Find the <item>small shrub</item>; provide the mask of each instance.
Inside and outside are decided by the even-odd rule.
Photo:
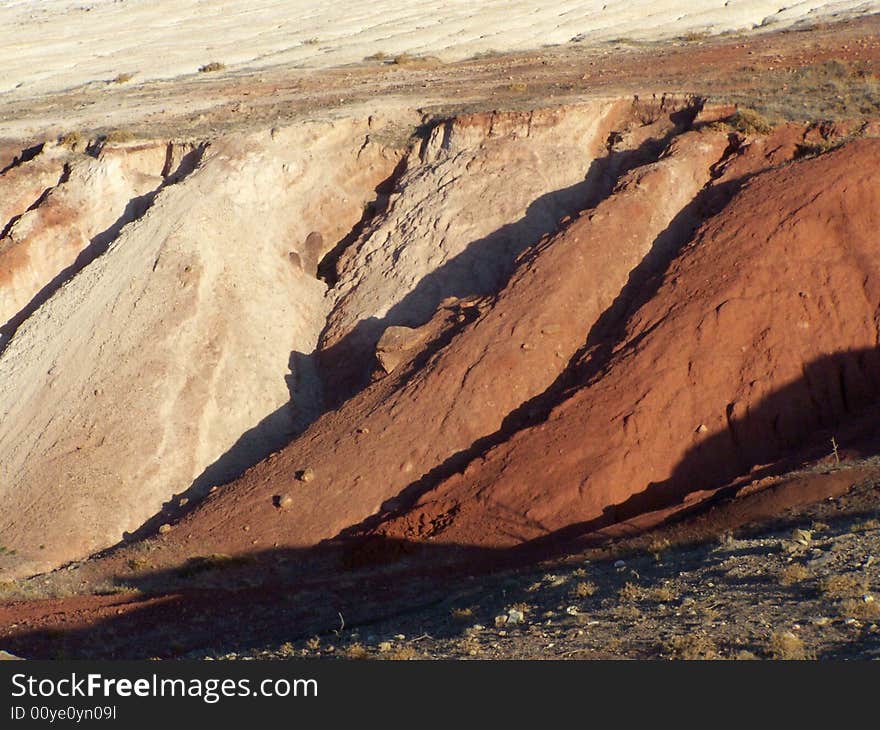
[[[665,603],[677,599],[678,595],[676,591],[668,585],[648,587],[643,587],[628,582],[618,593],[621,602],[636,602],[645,601],[659,603]]]
[[[663,585],[665,586],[653,587],[645,590],[643,594],[643,599],[659,603],[667,603],[676,600],[678,596],[677,592],[671,587],[667,585]]]
[[[681,40],[688,43],[692,43],[707,40],[711,34],[707,31],[691,31],[679,37]]]
[[[232,568],[240,566],[248,562],[248,558],[241,556],[231,556],[224,554],[213,554],[206,556],[200,556],[191,558],[179,569],[178,573],[180,577],[187,578],[206,572],[215,570]]]
[[[84,146],[88,141],[80,131],[73,131],[72,132],[68,132],[61,136],[58,141],[59,145],[66,147],[72,150],[75,150]]]
[[[861,522],[853,524],[849,531],[856,533],[868,531],[880,528],[880,520],[876,519],[869,519]]]
[[[574,593],[578,598],[587,598],[593,596],[598,590],[596,585],[589,581],[584,581],[579,583],[575,586]]]
[[[223,63],[216,61],[212,61],[202,66],[198,69],[200,73],[218,72],[223,70],[227,67]]]
[[[777,631],[772,634],[768,643],[768,652],[772,658],[780,660],[799,660],[808,659],[809,657],[802,640],[792,632],[786,631],[785,632]]]
[[[790,564],[781,570],[779,576],[780,583],[784,586],[790,586],[808,579],[810,576],[810,572],[806,567],[799,564]]]
[[[861,575],[845,574],[827,576],[819,582],[819,589],[822,595],[830,599],[851,598],[864,594],[868,590],[869,586],[866,576]]]
[[[115,129],[107,133],[104,137],[103,142],[111,144],[120,144],[129,142],[135,139],[134,133],[126,129]]]
[[[615,617],[621,620],[636,622],[642,619],[643,615],[637,606],[631,605],[622,605],[613,610]]]
[[[757,112],[751,109],[745,108],[739,109],[726,120],[727,124],[737,131],[743,134],[755,134],[766,135],[773,131],[773,125]]]
[[[358,660],[368,659],[368,651],[361,643],[354,643],[347,647],[344,655],[349,659]]]
[[[99,596],[108,596],[140,593],[139,589],[135,587],[119,584],[121,585],[106,585],[97,587],[94,591],[94,595]]]
[[[135,557],[127,560],[127,565],[130,569],[134,571],[143,570],[152,567],[150,563],[146,558],[140,557]]]
[[[653,556],[655,560],[659,562],[664,552],[671,547],[671,543],[669,539],[665,538],[654,538],[648,546],[647,551]],[[612,145],[612,147],[620,141],[622,141],[622,137],[617,133],[611,133],[613,134],[617,134],[618,138]],[[609,137],[609,143],[611,143],[611,137]]]
[[[841,602],[838,607],[838,611],[841,616],[845,618],[851,618],[869,620],[880,618],[880,602],[873,600],[866,601],[864,598],[850,598]]]
[[[662,650],[673,658],[687,661],[713,659],[718,657],[718,649],[713,640],[708,636],[695,634],[688,634],[683,636],[676,636],[669,640],[662,646]]]
[[[796,145],[795,157],[800,159],[819,156],[839,147],[843,144],[844,140],[838,140],[832,141],[828,140],[824,140],[820,142],[808,143],[800,143]]]
[[[420,656],[418,651],[410,645],[406,645],[395,648],[383,655],[385,658],[392,661],[408,661],[416,659]]]
[[[432,56],[415,56],[408,53],[403,53],[396,56],[392,59],[392,64],[396,66],[405,66],[415,68],[429,68],[440,64],[441,62],[439,58]]]

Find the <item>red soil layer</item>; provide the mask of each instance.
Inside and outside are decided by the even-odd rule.
[[[162,539],[174,550],[209,552],[247,551],[270,546],[301,547],[329,538],[376,513],[383,504],[432,471],[454,469],[475,443],[500,431],[507,415],[546,389],[561,375],[600,315],[611,305],[630,274],[650,250],[657,237],[710,179],[710,169],[722,156],[728,143],[724,132],[688,132],[674,142],[664,160],[635,170],[604,203],[525,255],[508,286],[492,301],[449,301],[415,340],[434,342],[424,351],[415,347],[389,375],[323,418],[282,451],[210,497]],[[279,509],[276,505],[284,495],[293,498],[288,509]],[[295,475],[309,468],[315,479],[301,480]]]
[[[750,181],[725,209],[707,223],[666,274],[656,293],[642,292],[643,305],[633,313],[608,359],[598,350],[586,353],[583,366],[595,376],[562,399],[545,422],[526,428],[426,494],[404,515],[392,518],[378,530],[382,535],[489,546],[511,545],[575,526],[583,532],[674,503],[691,491],[722,485],[737,476],[791,454],[877,400],[880,392],[880,272],[876,236],[880,226],[880,140],[860,140],[831,153],[762,174]]]

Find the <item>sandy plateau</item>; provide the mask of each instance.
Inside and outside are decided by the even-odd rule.
[[[0,433],[0,645],[23,656],[574,656],[779,657],[867,656],[880,649],[878,577],[880,459],[880,17],[875,3],[662,2],[456,3],[416,11],[404,3],[243,3],[0,2]],[[738,587],[709,598],[699,592],[712,560]],[[761,602],[756,574],[773,570],[786,591]],[[401,644],[390,616],[401,616],[422,644]],[[726,618],[687,629],[704,602]]]

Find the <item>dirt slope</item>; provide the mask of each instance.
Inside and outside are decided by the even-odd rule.
[[[66,278],[102,252],[124,225],[143,215],[157,192],[186,174],[197,164],[200,151],[194,145],[147,143],[125,147],[106,146],[95,156],[74,151],[62,145],[48,146],[34,159],[0,177],[9,193],[5,206],[16,213],[9,221],[0,241],[0,323],[0,330],[7,339],[19,324],[60,286]],[[52,174],[58,174],[57,185],[48,185],[38,198],[33,193],[51,181]]]
[[[333,304],[320,344],[322,372],[338,404],[366,383],[376,343],[387,326],[399,325],[414,327],[426,323],[444,298],[493,294],[506,282],[520,253],[543,236],[556,230],[562,218],[574,215],[602,196],[614,175],[601,163],[610,131],[625,127],[631,100],[612,100],[529,112],[467,115],[435,124],[428,135],[410,154],[405,170],[376,218],[340,255],[333,275],[338,281],[332,292]]]
[[[425,495],[405,514],[380,528],[384,535],[493,546],[508,545],[574,526],[583,531],[677,501],[691,490],[721,485],[734,477],[793,453],[819,436],[829,440],[837,427],[875,402],[880,394],[880,270],[877,259],[880,141],[864,139],[837,151],[757,176],[704,227],[667,272],[657,290],[629,319],[610,356],[588,351],[581,365],[589,380],[564,396],[545,421],[523,430]]]
[[[0,356],[0,530],[5,550],[18,553],[3,564],[13,574],[47,568],[118,542],[126,531],[135,530],[175,494],[195,493],[261,459],[277,444],[285,442],[320,410],[320,389],[310,357],[326,316],[325,285],[303,268],[324,253],[314,249],[315,238],[333,241],[354,226],[377,185],[391,174],[401,154],[369,142],[370,122],[345,120],[229,138],[212,143],[191,175],[173,185],[165,185],[106,246],[106,252],[71,273],[70,280],[23,322]],[[111,152],[74,164],[69,178],[11,228],[14,245],[0,253],[5,272],[16,281],[48,281],[106,221],[121,221],[143,202],[142,190],[157,188],[165,147],[148,177],[116,175],[117,185],[110,192],[99,185],[115,164],[130,164],[136,151]],[[74,245],[51,235],[61,208],[69,210],[62,228]],[[14,256],[23,249],[37,257],[29,268]],[[43,255],[55,245],[63,261]]]
[[[401,493],[459,463],[474,445],[500,431],[507,416],[552,385],[584,343],[597,318],[609,307],[631,274],[710,179],[712,167],[722,158],[729,143],[725,132],[709,130],[684,133],[670,144],[662,158],[625,174],[613,195],[525,253],[509,283],[495,298],[446,301],[426,328],[395,333],[397,368],[318,421],[283,450],[211,496],[161,540],[162,548],[172,554],[249,551],[271,546],[306,546],[331,537],[393,504]]]

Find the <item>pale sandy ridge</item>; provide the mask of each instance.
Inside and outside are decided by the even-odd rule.
[[[201,65],[218,60],[232,70],[290,64],[307,68],[323,68],[358,62],[373,54],[435,54],[448,62],[488,51],[522,50],[575,41],[597,42],[623,38],[637,40],[660,39],[692,33],[774,29],[822,19],[837,19],[880,11],[880,0],[805,0],[786,5],[778,0],[569,0],[543,4],[534,0],[457,0],[415,4],[401,0],[318,2],[301,0],[94,0],[12,0],[0,3],[0,91],[31,95],[112,79],[121,73],[136,73],[136,79],[169,78],[196,72]]]

